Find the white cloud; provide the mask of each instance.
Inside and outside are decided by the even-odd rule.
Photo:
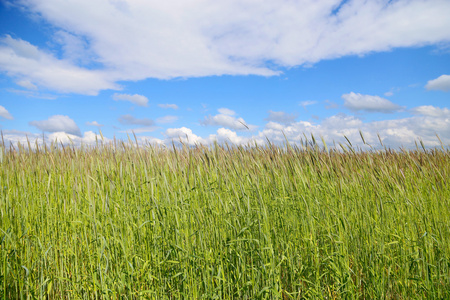
[[[63,93],[75,93],[91,95],[96,95],[100,89],[118,89],[119,87],[113,82],[117,79],[111,77],[110,73],[100,70],[90,70],[76,66],[72,62],[55,58],[55,57],[40,50],[26,41],[15,39],[8,35],[0,39],[0,70],[6,72],[9,76],[21,78],[20,82],[27,87],[40,86]]]
[[[229,129],[223,128],[219,128],[216,133],[217,134],[212,134],[207,137],[203,138],[193,133],[191,129],[184,127],[179,128],[170,128],[165,131],[166,138],[163,142],[167,145],[169,145],[173,142],[180,142],[190,145],[203,144],[205,145],[210,144],[216,141],[219,143],[223,143],[225,142],[235,144],[246,144],[251,141],[256,139],[250,137],[246,137],[238,136],[237,133]],[[259,140],[262,145],[263,141]]]
[[[214,116],[208,115],[201,123],[202,125],[209,126],[221,126],[241,131],[246,130],[254,131],[258,126],[247,124],[243,118],[237,118],[231,115],[235,114],[235,112],[231,110],[222,108],[217,111],[221,112],[225,112],[227,114],[221,113]]]
[[[32,121],[28,124],[37,128],[42,131],[51,133],[58,132],[62,132],[73,135],[77,136],[81,136],[80,130],[76,123],[70,117],[62,115],[55,115],[50,117],[46,120],[38,121]]]
[[[166,115],[168,116],[161,117],[156,119],[157,124],[158,123],[162,123],[164,124],[168,123],[172,123],[178,120],[178,117],[176,116],[170,115]]]
[[[238,137],[237,133],[229,129],[224,128],[220,128],[217,130],[217,134],[213,134],[209,136],[207,140],[208,140],[209,143],[216,141],[219,143],[229,143],[238,145],[242,144],[246,144],[250,142],[252,138],[239,136]]]
[[[14,130],[3,130],[4,136],[4,140],[6,145],[12,144],[16,146],[18,142],[27,147],[29,141],[33,148],[37,143],[40,147],[44,143],[49,144],[55,141],[58,141],[58,145],[61,143],[65,145],[69,145],[80,146],[81,144],[88,145],[95,145],[98,141],[99,143],[103,142],[106,143],[112,140],[104,136],[103,138],[98,134],[91,131],[84,132],[83,136],[79,135],[74,135],[69,133],[63,132],[53,132],[53,133],[44,135]]]
[[[363,95],[358,93],[350,92],[352,93],[342,95],[342,99],[344,99],[344,106],[349,109],[353,111],[361,111],[374,112],[389,113],[399,111],[402,107],[384,98],[377,96],[367,95]]]
[[[206,140],[194,134],[191,129],[184,127],[180,127],[182,128],[170,128],[165,131],[165,135],[166,135],[168,141],[171,142],[171,141],[176,142],[181,141],[189,145],[201,144],[205,144]]]
[[[163,140],[151,137],[139,136],[138,140],[145,140],[157,143],[163,143],[170,146],[172,142],[182,142],[189,145],[202,144],[210,144],[214,141],[223,142],[231,142],[237,144],[246,144],[255,142],[263,145],[267,139],[274,143],[284,144],[287,140],[292,144],[299,144],[301,140],[305,141],[305,135],[310,142],[312,133],[315,137],[317,142],[321,143],[322,136],[329,147],[333,147],[334,142],[348,144],[344,136],[348,137],[354,146],[369,149],[369,147],[363,145],[359,132],[362,131],[366,142],[374,147],[380,147],[377,134],[380,135],[385,146],[396,149],[400,147],[415,148],[415,141],[422,140],[427,147],[439,147],[441,142],[435,137],[437,133],[446,147],[450,146],[450,108],[441,108],[430,106],[420,106],[409,111],[414,114],[407,118],[387,120],[372,122],[364,122],[359,118],[342,114],[338,114],[325,119],[319,123],[300,121],[289,124],[285,124],[269,121],[262,130],[251,136],[245,135],[240,135],[235,131],[225,128],[219,128],[216,133],[204,137],[197,135],[189,128],[184,127],[178,128],[170,128],[165,131],[166,138]],[[37,140],[40,144],[43,136],[38,134],[8,130],[3,131],[6,143],[26,143],[28,137],[31,142]],[[57,137],[61,139],[68,136],[77,144],[89,142],[93,144],[95,133],[84,133],[83,137],[60,132],[55,132],[50,135],[45,136],[45,141],[49,143],[49,138]],[[156,127],[140,127],[141,131],[134,133],[151,132]]]
[[[450,1],[405,0],[393,1],[348,1],[343,3],[338,11],[334,12],[341,2],[337,0],[321,1],[312,0],[292,1],[216,1],[212,0],[196,1],[175,0],[171,1],[156,1],[28,0],[21,2],[34,14],[38,14],[55,28],[56,36],[55,40],[62,45],[63,58],[59,59],[24,41],[6,37],[0,50],[0,68],[11,76],[29,80],[32,84],[63,92],[94,94],[103,89],[118,89],[114,82],[150,78],[197,77],[215,75],[245,75],[252,74],[266,76],[279,74],[279,68],[313,64],[321,60],[337,58],[348,55],[362,55],[378,51],[387,51],[396,47],[408,47],[439,43],[450,40]],[[90,70],[79,65],[100,65],[102,69]]]
[[[304,107],[316,104],[318,102],[316,101],[309,100],[305,101],[302,101],[301,100],[300,105]]]
[[[236,114],[235,111],[232,110],[227,108],[219,108],[218,111],[220,114],[228,115],[232,116]]]
[[[41,93],[37,91],[26,90],[12,89],[10,88],[6,91],[27,97],[42,99],[53,100],[58,98],[58,96],[51,94]]]
[[[136,94],[132,95],[126,94],[121,94],[115,93],[113,96],[113,100],[118,101],[122,100],[123,101],[128,101],[139,106],[148,106],[148,98],[142,95]]]
[[[26,132],[17,130],[9,130],[5,129],[7,130],[2,130],[3,138],[6,147],[9,147],[11,145],[17,145],[17,143],[19,143],[26,146],[28,141],[33,143],[38,142],[38,144],[42,144],[42,134],[35,134],[30,132]]]
[[[101,124],[100,124],[96,121],[92,121],[94,122],[86,122],[86,125],[91,126],[102,127],[105,125]]]
[[[77,63],[81,65],[87,65],[91,62],[90,56],[95,55],[88,48],[88,43],[81,36],[77,36],[68,32],[60,30],[55,33],[54,37],[54,41],[60,45],[62,50],[64,59],[65,59],[73,63]]]
[[[297,114],[291,114],[281,111],[275,112],[277,111],[271,111],[270,109],[269,113],[269,117],[264,120],[268,121],[272,121],[284,124],[288,124],[293,123],[298,116]]]
[[[138,141],[142,144],[146,145],[151,144],[149,145],[154,145],[165,146],[164,140],[160,139],[150,136],[137,136]]]
[[[14,119],[12,115],[8,112],[8,110],[2,106],[0,104],[0,117],[7,119],[12,120]]]
[[[445,145],[450,145],[450,110],[446,108],[441,108],[430,106],[423,106],[410,111],[417,115],[408,118],[379,121],[366,123],[356,117],[343,114],[338,114],[325,119],[319,123],[300,121],[288,124],[281,124],[270,120],[262,130],[252,136],[241,136],[229,129],[219,128],[216,133],[203,138],[195,135],[197,141],[208,144],[215,140],[219,142],[230,141],[237,144],[246,144],[256,142],[263,145],[268,138],[271,142],[282,144],[287,140],[292,144],[299,144],[301,140],[305,141],[305,135],[310,142],[312,133],[317,142],[321,143],[320,136],[324,138],[329,147],[333,146],[334,142],[348,144],[344,136],[348,137],[354,146],[370,149],[368,146],[364,146],[360,136],[360,130],[362,131],[366,142],[374,147],[381,147],[377,134],[381,136],[384,145],[393,148],[406,147],[415,148],[415,141],[422,140],[427,147],[435,147],[441,145],[435,134],[438,134]],[[185,128],[183,132],[188,132],[188,136],[194,135],[190,129]]]
[[[159,104],[157,105],[161,108],[168,109],[168,108],[172,109],[176,109],[175,110],[179,108],[176,104]]]
[[[289,143],[299,143],[301,139],[305,139],[304,133],[311,141],[310,134],[314,134],[316,140],[320,142],[320,136],[324,137],[325,141],[329,146],[339,142],[347,144],[344,135],[348,137],[353,145],[362,146],[362,142],[359,131],[361,130],[367,143],[375,147],[380,146],[378,139],[377,133],[379,133],[385,146],[397,148],[402,146],[412,148],[416,147],[414,141],[423,140],[427,147],[433,147],[441,145],[435,135],[437,133],[445,145],[450,145],[450,118],[448,113],[449,109],[441,109],[433,107],[421,108],[412,111],[417,111],[418,115],[413,117],[364,123],[360,118],[343,114],[335,115],[325,119],[320,123],[315,124],[302,121],[288,125],[284,125],[273,122],[267,123],[264,129],[258,133],[255,137],[266,138],[277,143],[283,143],[287,137]]]
[[[446,92],[450,91],[450,75],[446,75],[444,74],[437,78],[429,81],[428,82],[425,87],[429,90],[440,90]]]
[[[412,113],[424,116],[440,118],[450,118],[450,109],[446,108],[440,108],[429,105],[427,106],[421,106],[411,109]]]
[[[16,82],[16,84],[29,90],[37,90],[37,86],[32,83],[28,80],[20,80]]]
[[[69,134],[65,132],[56,132],[52,133],[47,136],[46,140],[50,142],[52,141],[56,141],[60,142],[64,144],[69,144],[73,143],[78,146],[82,144],[88,144],[92,145],[98,142],[96,141],[101,142],[102,140],[101,136],[96,134],[91,131],[89,131],[84,133],[84,136],[81,136]]]
[[[146,118],[141,118],[143,119],[136,118],[133,116],[129,114],[125,115],[122,115],[118,120],[121,124],[126,125],[133,125],[148,126],[152,126],[154,125],[154,121],[150,119]]]

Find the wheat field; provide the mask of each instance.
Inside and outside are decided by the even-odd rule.
[[[118,141],[93,146],[35,145],[2,149],[0,176],[0,295],[5,299],[412,299],[450,299],[450,151],[444,147],[437,149],[384,149],[362,151],[349,143],[338,148],[321,147],[314,140],[297,145],[218,145],[189,147],[184,145],[169,147]]]

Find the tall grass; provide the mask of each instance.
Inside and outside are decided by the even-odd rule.
[[[450,150],[357,151],[347,144],[342,151],[319,148],[315,142],[299,146],[239,146],[223,145],[165,148],[157,146],[145,146],[115,141],[111,144],[77,148],[55,144],[16,149],[3,153],[0,174],[0,283],[0,293],[3,298],[106,299],[305,299],[371,299],[450,298]]]

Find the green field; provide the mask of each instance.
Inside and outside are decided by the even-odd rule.
[[[450,152],[447,148],[428,150],[376,150],[360,151],[348,145],[339,150],[319,147],[312,141],[299,146],[242,146],[221,145],[168,148],[117,142],[94,147],[48,146],[15,147],[15,151],[2,151],[0,175],[0,298],[12,299],[298,299],[450,299]]]

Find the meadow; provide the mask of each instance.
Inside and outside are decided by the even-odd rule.
[[[5,299],[396,299],[450,299],[450,152],[448,148],[428,149],[419,147],[412,150],[383,148],[363,151],[350,144],[327,148],[313,140],[297,145],[218,145],[189,147],[184,145],[168,147],[119,141],[79,147],[62,144],[18,146],[2,150],[0,166],[0,295]]]

